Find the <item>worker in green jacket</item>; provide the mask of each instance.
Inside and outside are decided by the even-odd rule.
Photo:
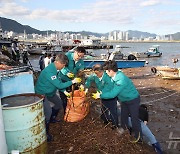
[[[93,69],[94,73],[94,74],[89,76],[86,81],[85,83],[85,87],[88,88],[90,87],[91,82],[95,82],[96,86],[98,90],[103,92],[104,93],[108,92],[110,87],[113,87],[113,83],[110,78],[103,69],[102,65],[98,64],[95,64],[92,69]],[[118,122],[117,105],[117,97],[115,96],[114,98],[106,99],[101,98],[102,106],[101,111],[102,109],[101,119],[103,120],[104,124],[108,124],[111,120],[112,124],[112,129],[118,128]]]
[[[107,92],[102,91],[102,93],[100,93],[98,92],[93,94],[93,96],[96,100],[98,98],[105,99],[109,99],[113,98],[117,96],[119,101],[121,102],[121,125],[123,129],[129,128],[128,123],[128,118],[130,114],[132,121],[132,129],[135,134],[135,137],[138,139],[142,138],[142,132],[140,122],[138,117],[139,115],[140,96],[139,93],[135,87],[133,83],[122,71],[118,71],[117,63],[114,61],[110,61],[108,62],[107,62],[104,68],[105,69],[107,74],[111,77],[114,82],[114,86],[110,88],[111,89]]]
[[[63,89],[67,87],[72,85],[72,84],[81,82],[81,79],[77,78],[74,79],[63,83],[59,78],[58,79],[57,73],[68,64],[68,60],[67,56],[63,54],[59,54],[56,58],[54,63],[49,64],[46,68],[41,71],[40,75],[37,81],[35,88],[35,93],[40,94],[45,96],[43,103],[44,110],[45,116],[46,125],[47,137],[48,141],[52,141],[52,137],[49,133],[49,121],[53,122],[57,121],[55,119],[62,105],[62,101],[61,100],[57,95],[56,93],[57,89]],[[54,105],[51,109],[50,103],[51,101]]]
[[[76,76],[79,71],[84,70],[84,63],[83,58],[86,52],[86,50],[82,47],[78,47],[73,51],[75,52],[70,51],[66,53],[66,57],[67,56],[69,61],[68,65],[61,70],[58,74],[58,75],[63,82],[66,82],[71,80]],[[65,112],[67,104],[67,96],[68,98],[70,94],[68,93],[71,91],[71,87],[70,86],[67,88],[65,88],[59,91],[60,96],[63,102],[63,104],[64,112]]]

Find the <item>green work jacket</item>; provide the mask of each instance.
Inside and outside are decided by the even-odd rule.
[[[99,91],[105,92],[109,91],[109,88],[113,86],[113,82],[112,82],[110,77],[104,72],[102,77],[101,79],[95,74],[90,75],[86,80],[85,85],[86,88],[89,88],[92,82],[95,82],[96,86]]]
[[[49,64],[42,72],[41,72],[35,87],[35,93],[44,95],[52,97],[50,96],[53,96],[55,94],[57,89],[64,89],[72,85],[72,81],[65,82],[63,83],[60,79],[59,80],[57,76],[58,70],[56,68],[54,63]]]
[[[84,69],[84,61],[81,59],[75,63],[74,58],[74,52],[67,52],[66,55],[68,57],[69,63],[68,61],[68,66],[64,68],[60,71],[58,76],[60,76],[60,77],[63,81],[67,81],[71,80],[71,79],[67,77],[67,73],[71,72],[75,74],[75,76],[78,72],[79,71]]]
[[[123,72],[119,71],[115,74],[117,75],[113,78],[112,79],[114,83],[113,87],[110,87],[108,92],[103,92],[100,97],[104,99],[109,99],[113,98],[117,96],[120,101],[123,102],[132,100],[138,97],[139,95],[139,93],[135,87],[131,79],[128,78]]]

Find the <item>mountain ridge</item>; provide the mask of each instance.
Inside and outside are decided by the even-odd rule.
[[[0,25],[4,32],[5,31],[12,31],[18,33],[24,33],[25,30],[27,34],[31,34],[33,33],[45,35],[47,34],[47,31],[48,31],[49,34],[54,33],[57,31],[48,30],[44,31],[39,30],[31,27],[32,26],[27,25],[23,25],[12,19],[4,18],[5,17],[0,17]],[[141,37],[153,37],[157,36],[156,34],[152,33],[144,32],[136,30],[128,30],[129,35],[131,38],[134,37],[140,38]],[[63,33],[78,34],[78,33],[86,36],[93,35],[97,37],[106,36],[108,36],[109,33],[99,33],[87,31],[82,30],[84,31],[75,32],[71,31],[66,31]],[[176,40],[180,40],[180,32],[176,32],[178,33],[171,34],[167,34],[166,36],[170,36],[170,35]],[[116,30],[119,31],[121,30]]]

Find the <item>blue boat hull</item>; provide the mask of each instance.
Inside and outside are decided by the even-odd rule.
[[[146,62],[145,60],[116,60],[118,67],[119,68],[131,68],[144,67],[144,66]],[[105,61],[103,60],[84,60],[85,68],[91,68],[94,66],[92,65],[99,64],[104,64]]]

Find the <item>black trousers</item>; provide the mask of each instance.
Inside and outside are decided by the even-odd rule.
[[[59,94],[62,101],[64,112],[65,114],[67,103],[67,97],[64,93],[64,92],[59,91]],[[66,89],[67,92],[71,92],[72,90],[72,86],[68,87]],[[75,90],[79,89],[78,88],[78,87],[75,83]]]
[[[113,126],[119,127],[118,126],[118,121],[117,106],[117,98],[112,98],[114,99],[102,99],[102,112],[101,119],[106,123],[111,121]]]
[[[125,129],[129,128],[128,123],[128,119],[129,115],[131,116],[132,126],[132,130],[135,134],[135,137],[138,138],[138,136],[142,137],[142,133],[141,126],[139,118],[139,109],[140,101],[140,97],[139,97],[137,98],[136,98],[130,101],[122,102],[121,103],[121,126]]]
[[[52,113],[52,106],[51,108],[50,103],[51,101],[54,105],[53,109],[54,108],[56,110],[58,110],[62,108],[62,102],[58,95],[55,94],[54,96],[50,97],[45,96],[45,98],[43,102],[43,106],[44,110],[45,118],[46,121],[49,121]]]
[[[64,92],[59,91],[60,98],[61,98],[64,111],[64,115],[65,114],[67,103],[67,97],[64,93]]]

